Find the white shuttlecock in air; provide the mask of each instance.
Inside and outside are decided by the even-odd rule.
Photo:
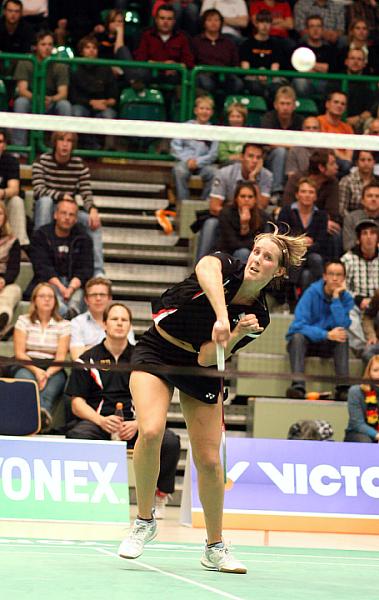
[[[291,57],[291,61],[292,65],[297,71],[302,72],[306,72],[311,71],[314,66],[316,62],[316,57],[314,53],[310,48],[305,47],[301,47],[296,49],[293,53]]]

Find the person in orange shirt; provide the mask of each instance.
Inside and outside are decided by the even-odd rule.
[[[350,124],[342,121],[342,117],[347,107],[347,95],[343,92],[339,91],[335,91],[328,94],[325,106],[326,110],[325,114],[318,116],[322,133],[353,134],[354,132]],[[335,152],[339,168],[339,172],[341,177],[349,172],[352,165],[352,161],[353,151],[348,149],[336,149]]]

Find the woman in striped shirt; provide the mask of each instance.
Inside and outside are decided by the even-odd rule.
[[[27,315],[21,315],[16,322],[14,334],[14,347],[16,360],[34,360],[34,365],[26,365],[18,369],[15,374],[16,378],[34,379],[39,386],[41,406],[51,424],[51,411],[55,402],[59,399],[65,387],[66,375],[62,367],[52,366],[46,366],[46,360],[64,361],[68,351],[70,336],[70,322],[63,319],[58,313],[58,301],[53,287],[48,283],[40,283],[34,289],[32,294],[29,312]],[[44,359],[44,366],[38,364],[39,359]]]

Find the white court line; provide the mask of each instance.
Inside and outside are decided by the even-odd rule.
[[[244,600],[242,597],[233,595],[228,593],[204,584],[195,581],[188,578],[177,575],[167,571],[165,571],[147,564],[135,559],[134,558],[133,563],[143,567],[147,569],[158,573],[201,588],[218,595],[228,598],[232,600]],[[117,554],[100,548],[94,548],[97,552],[111,556],[119,558]]]

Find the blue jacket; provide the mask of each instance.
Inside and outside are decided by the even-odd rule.
[[[217,161],[218,143],[217,141],[209,142],[201,140],[191,139],[171,139],[171,153],[177,160],[186,162],[189,159],[196,159],[199,168],[215,163]],[[190,124],[199,124],[194,119],[186,122]]]
[[[341,327],[348,329],[351,323],[349,316],[349,312],[354,306],[354,300],[350,293],[344,291],[339,298],[332,299],[325,294],[324,289],[324,280],[320,279],[308,287],[301,297],[297,304],[295,311],[295,317],[289,328],[286,338],[288,339],[296,333],[300,333],[304,335],[312,342],[317,342],[326,340],[328,331],[336,327]]]

